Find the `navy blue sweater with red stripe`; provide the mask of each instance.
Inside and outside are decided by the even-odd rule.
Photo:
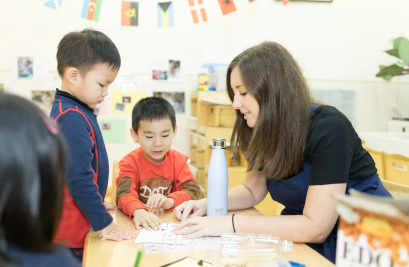
[[[104,203],[104,198],[107,190],[109,171],[109,162],[103,138],[97,120],[97,116],[93,113],[93,109],[73,96],[57,89],[54,101],[50,115],[59,125],[68,145],[67,167],[64,206],[61,221],[55,239],[56,242],[62,242],[70,248],[80,248],[84,247],[85,238],[90,226],[96,231],[103,229],[112,222],[112,218],[106,209]]]

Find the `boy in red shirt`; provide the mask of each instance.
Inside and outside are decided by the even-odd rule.
[[[130,132],[133,139],[140,144],[140,147],[126,155],[119,163],[120,173],[116,179],[117,187],[116,202],[118,207],[134,221],[137,230],[141,226],[148,230],[153,229],[158,231],[161,220],[146,208],[160,208],[168,210],[176,207],[185,201],[198,199],[202,198],[202,193],[188,165],[188,157],[175,150],[171,149],[172,142],[177,130],[175,111],[171,104],[165,99],[157,97],[148,97],[139,101],[134,107],[132,113],[132,128]]]

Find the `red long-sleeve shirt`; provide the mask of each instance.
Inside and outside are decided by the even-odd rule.
[[[117,201],[117,205],[123,212],[131,217],[133,212],[137,209],[146,209],[144,204],[151,195],[159,193],[175,200],[175,207],[192,198],[187,192],[184,192],[183,184],[191,180],[196,180],[193,175],[187,163],[188,157],[172,149],[168,151],[163,162],[158,164],[149,161],[144,157],[141,147],[127,154],[119,163],[120,175],[116,178],[117,190],[119,197]],[[196,190],[200,191],[198,185]]]

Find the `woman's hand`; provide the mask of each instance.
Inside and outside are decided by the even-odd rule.
[[[207,200],[205,197],[204,199],[196,200],[190,200],[183,203],[175,208],[173,212],[177,219],[181,220],[182,221],[187,220],[185,219],[190,218],[198,216],[202,216],[206,213],[207,205]]]
[[[181,235],[185,235],[185,239],[191,239],[206,236],[221,236],[222,233],[232,233],[233,231],[231,220],[231,216],[223,216],[221,217],[193,217],[185,220],[180,223],[174,230],[174,234]]]

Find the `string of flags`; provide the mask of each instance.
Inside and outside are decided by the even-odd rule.
[[[62,1],[63,0],[41,0],[41,2],[44,6],[54,9],[59,9],[61,5]]]
[[[92,20],[98,22],[99,18],[100,10],[101,10],[102,0],[84,0],[83,5],[81,17],[83,19]]]
[[[205,9],[203,4],[203,0],[196,0],[198,1],[191,0],[187,0],[189,1],[189,5],[191,9],[191,13],[193,21],[196,24],[200,22],[206,22],[207,20],[206,10]]]
[[[123,0],[121,2],[121,26],[138,26],[139,16],[139,3],[135,1]],[[168,1],[166,2],[156,2],[157,6],[157,27],[174,27],[174,6],[172,1]],[[81,18],[84,19],[97,22],[99,21],[100,13],[103,6],[102,0],[83,0],[83,4],[81,14]],[[203,23],[209,21],[205,7],[204,0],[184,0],[190,9],[192,20],[194,24]],[[236,11],[234,0],[218,0],[221,11],[223,15],[226,15]],[[61,8],[63,0],[40,0],[43,6],[57,10]],[[250,3],[256,0],[248,0]]]

